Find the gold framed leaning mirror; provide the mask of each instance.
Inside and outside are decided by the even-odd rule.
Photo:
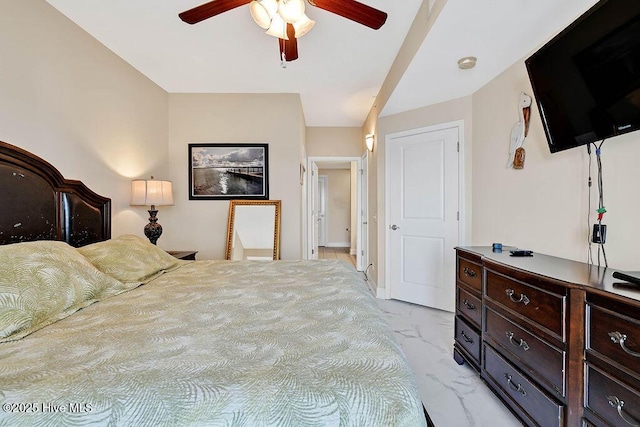
[[[226,247],[226,260],[278,260],[280,256],[280,234],[281,200],[231,200],[229,207],[228,227]]]

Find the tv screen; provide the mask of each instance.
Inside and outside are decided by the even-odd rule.
[[[553,153],[640,129],[640,0],[602,0],[594,6],[529,58],[525,61],[550,149]]]

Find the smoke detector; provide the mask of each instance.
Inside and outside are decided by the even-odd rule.
[[[470,69],[475,67],[477,62],[477,58],[472,56],[467,56],[469,57],[464,57],[458,60],[457,64],[460,69]]]

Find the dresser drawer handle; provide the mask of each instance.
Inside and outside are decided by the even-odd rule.
[[[512,302],[517,303],[522,303],[527,306],[530,302],[529,298],[524,294],[522,292],[519,299],[515,299],[514,296],[515,291],[512,289],[507,289],[506,292]]]
[[[619,344],[622,349],[627,353],[632,356],[636,357],[640,357],[640,353],[630,350],[626,347],[625,342],[627,340],[627,336],[617,331],[613,332],[608,333],[609,337],[610,337],[612,342]]]
[[[512,376],[506,373],[505,372],[505,377],[510,387],[511,388],[515,391],[516,391],[520,393],[524,396],[528,395],[527,394],[523,387],[519,384],[515,384],[512,380]]]
[[[464,340],[468,343],[469,343],[473,344],[474,340],[470,337],[463,331],[461,331],[461,334]]]
[[[468,267],[464,267],[463,270],[464,275],[468,277],[475,278],[477,274],[476,273],[474,270],[470,270]]]
[[[607,400],[612,407],[616,408],[618,413],[620,417],[624,421],[631,426],[640,427],[640,424],[634,420],[628,415],[625,415],[623,407],[625,403],[616,396],[607,396]]]
[[[468,301],[468,299],[464,299],[463,302],[464,305],[470,310],[476,310],[476,306]]]
[[[519,340],[519,344],[516,340],[513,339],[514,335],[514,333],[509,331],[505,333],[510,342],[513,346],[520,347],[525,351],[528,351],[530,348],[526,341],[522,339]]]

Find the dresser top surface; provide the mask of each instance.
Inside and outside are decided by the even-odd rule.
[[[620,284],[621,280],[611,277],[616,268],[607,268],[534,252],[533,256],[527,257],[515,257],[510,255],[509,251],[515,247],[504,246],[502,252],[494,252],[492,247],[480,246],[463,246],[455,249],[472,253],[482,257],[486,260],[559,281],[585,288],[587,290],[603,291],[640,302],[640,286],[635,289],[627,289],[614,286],[615,282]]]

